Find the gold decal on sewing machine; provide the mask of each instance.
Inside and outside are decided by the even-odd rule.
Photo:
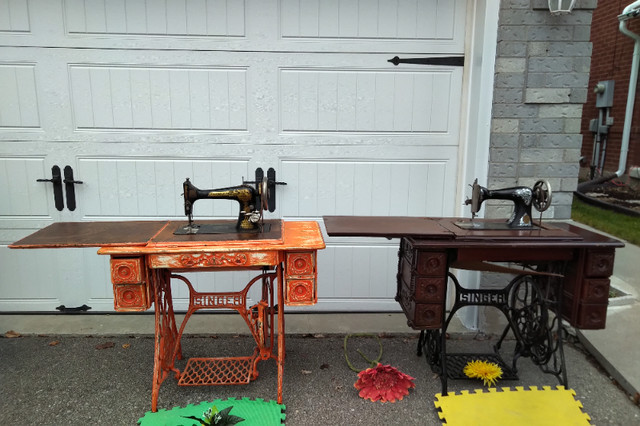
[[[246,188],[234,188],[229,190],[219,190],[209,191],[207,195],[208,198],[226,198],[235,199],[239,201],[250,201],[252,198],[252,194],[250,190]]]

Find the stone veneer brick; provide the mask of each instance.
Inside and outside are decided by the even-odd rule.
[[[559,219],[570,218],[572,195],[577,179],[579,168],[578,162],[582,140],[580,133],[580,119],[588,91],[588,79],[592,47],[588,39],[592,13],[596,5],[596,0],[581,0],[571,14],[555,16],[549,14],[547,0],[502,0],[500,8],[490,149],[488,185],[496,188],[508,182],[512,185],[532,185],[538,179],[550,179],[554,193],[552,216],[546,211],[544,216]],[[509,202],[487,202],[486,217],[498,217],[510,214],[511,207]]]

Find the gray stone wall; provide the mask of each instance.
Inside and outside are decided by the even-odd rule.
[[[539,179],[548,179],[553,190],[552,207],[544,214],[544,218],[569,219],[571,214],[572,194],[577,185],[582,137],[580,133],[582,106],[587,97],[591,52],[590,33],[591,17],[597,0],[578,0],[573,13],[554,16],[549,13],[547,0],[502,0],[500,8],[490,149],[488,187],[495,188],[522,185],[531,186]],[[484,215],[491,218],[508,218],[513,207],[507,202],[489,202]]]
[[[582,107],[587,98],[591,54],[590,29],[592,13],[596,6],[596,0],[579,0],[572,14],[554,16],[549,13],[547,0],[501,0],[499,20],[490,148],[488,188],[497,188],[522,185],[531,186],[539,179],[548,179],[553,190],[552,207],[544,213],[543,218],[570,219],[573,193],[577,186],[582,138],[580,133]],[[506,323],[496,308],[480,309],[479,329],[487,333],[500,333]],[[502,201],[486,202],[485,218],[508,218],[512,210],[512,203]],[[483,274],[481,288],[501,288],[509,278],[501,274]],[[534,219],[539,214],[534,210]]]

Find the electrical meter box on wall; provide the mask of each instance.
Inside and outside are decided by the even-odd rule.
[[[601,81],[596,84],[594,91],[596,94],[596,108],[609,108],[613,106],[613,100],[615,80],[607,80],[605,81]]]

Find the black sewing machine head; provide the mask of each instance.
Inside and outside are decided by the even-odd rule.
[[[187,177],[183,185],[184,210],[188,220],[188,225],[180,228],[173,234],[204,234],[238,232],[263,232],[263,210],[275,211],[276,191],[276,185],[286,185],[286,182],[277,182],[274,169],[270,168],[265,177],[262,168],[257,168],[255,174],[255,181],[245,181],[237,186],[203,190],[195,187]],[[234,200],[238,202],[240,206],[238,220],[234,227],[218,224],[196,225],[193,221],[193,209],[195,201],[201,199],[219,199]]]
[[[523,186],[506,188],[495,190],[490,190],[479,185],[476,178],[472,186],[472,197],[466,200],[464,204],[471,205],[472,218],[471,222],[466,222],[465,228],[498,229],[525,229],[534,227],[531,215],[533,205],[540,213],[547,210],[551,203],[552,193],[549,182],[545,180],[538,180],[532,188]],[[506,223],[474,223],[473,219],[480,209],[483,202],[490,199],[505,200],[511,200],[514,204],[514,210],[511,216]]]

